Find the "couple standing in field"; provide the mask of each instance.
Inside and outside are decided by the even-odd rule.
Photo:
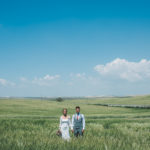
[[[80,107],[78,106],[76,106],[75,111],[76,109],[76,113],[72,116],[72,122],[70,116],[67,115],[67,110],[65,107],[62,112],[64,114],[60,117],[59,132],[60,132],[63,139],[68,140],[70,139],[69,129],[70,127],[73,134],[74,132],[74,136],[78,137],[79,136],[83,136],[83,135],[85,128],[85,120],[84,115],[80,113]]]

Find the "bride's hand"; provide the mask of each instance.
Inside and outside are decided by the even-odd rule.
[[[60,129],[57,131],[61,133],[61,130]]]

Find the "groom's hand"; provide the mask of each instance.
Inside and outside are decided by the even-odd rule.
[[[72,130],[71,130],[73,134],[74,132],[73,128]]]
[[[82,133],[84,133],[84,129],[82,129]]]

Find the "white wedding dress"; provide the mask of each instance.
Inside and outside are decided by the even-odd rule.
[[[60,123],[59,127],[62,134],[62,138],[66,140],[69,140],[70,139],[69,128],[71,128],[71,120],[69,116],[67,118],[63,118],[63,116],[61,116],[60,119]]]

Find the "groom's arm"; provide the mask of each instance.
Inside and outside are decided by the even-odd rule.
[[[82,113],[82,117],[83,121],[82,119],[83,128],[83,132],[85,129],[85,118],[83,114]]]

